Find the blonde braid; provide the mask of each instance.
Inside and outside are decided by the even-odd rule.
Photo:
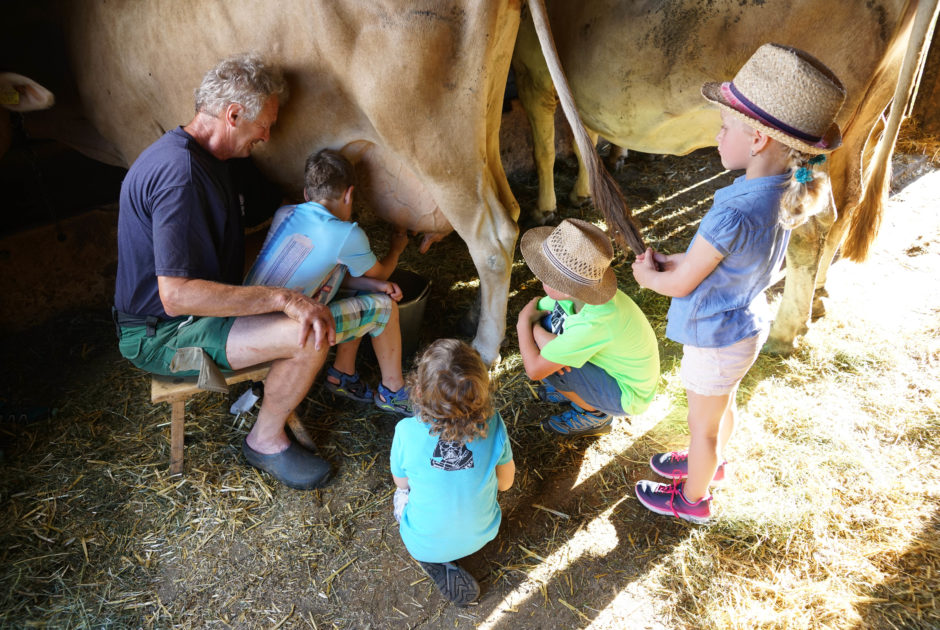
[[[827,170],[814,167],[825,160],[825,156],[815,156],[801,152],[791,147],[787,147],[787,166],[791,173],[789,184],[781,199],[778,219],[781,225],[789,229],[794,229],[804,223],[811,217],[824,209],[830,198],[830,183]]]

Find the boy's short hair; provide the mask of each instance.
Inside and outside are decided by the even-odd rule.
[[[431,425],[430,433],[445,441],[469,442],[477,437],[486,438],[487,421],[493,414],[492,390],[487,368],[477,351],[466,343],[456,339],[439,339],[427,347],[419,358],[416,370],[409,376],[410,396],[414,411],[424,423]]]
[[[304,186],[308,199],[312,201],[323,199],[339,199],[349,187],[355,185],[355,169],[346,157],[337,151],[329,149],[322,149],[309,155],[305,162]]]

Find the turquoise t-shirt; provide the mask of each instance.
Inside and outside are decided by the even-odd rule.
[[[427,562],[450,562],[476,552],[496,536],[501,520],[501,511],[497,501],[498,490],[495,467],[512,462],[512,451],[504,423],[498,412],[489,419],[486,439],[477,438],[466,444],[438,440],[439,436],[429,434],[430,426],[416,417],[403,418],[396,426],[390,457],[391,472],[395,477],[408,477],[411,492],[400,523],[401,537],[410,554],[417,560]]]
[[[557,303],[565,312],[563,331],[541,349],[541,355],[551,362],[578,368],[589,362],[598,366],[615,379],[621,390],[621,404],[625,414],[634,415],[644,412],[654,398],[660,374],[658,346],[654,331],[640,308],[623,291],[617,290],[613,298],[602,305],[586,305],[575,314],[572,301],[561,301]],[[552,312],[557,302],[544,296],[538,303],[538,309]]]
[[[314,202],[308,202],[301,204],[284,206],[277,211],[260,253],[246,277],[244,285],[279,286],[299,290],[311,297],[338,264],[345,265],[352,276],[359,277],[378,262],[364,231],[354,222],[341,221],[321,205]]]

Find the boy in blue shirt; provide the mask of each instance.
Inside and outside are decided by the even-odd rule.
[[[393,234],[388,254],[381,260],[377,259],[362,228],[352,221],[355,172],[351,163],[339,152],[323,149],[308,156],[305,166],[304,204],[284,206],[277,211],[259,256],[247,275],[245,284],[293,287],[329,306],[336,325],[336,354],[333,365],[327,369],[326,387],[334,393],[361,402],[374,402],[381,409],[403,415],[411,413],[401,367],[401,337],[397,302],[403,297],[400,288],[388,280],[407,244],[407,233],[397,229]],[[355,364],[360,339],[370,333],[382,378],[375,393],[360,379]],[[350,297],[335,298],[340,287],[357,292]]]

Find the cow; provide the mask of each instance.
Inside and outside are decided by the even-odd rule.
[[[267,143],[253,153],[263,172],[286,190],[299,194],[304,158],[314,147],[342,150],[356,165],[364,180],[356,199],[364,200],[382,218],[425,235],[421,251],[454,229],[467,245],[480,279],[480,313],[473,345],[489,365],[497,362],[505,328],[510,272],[518,231],[519,207],[511,191],[500,159],[498,136],[504,89],[520,18],[522,0],[374,0],[284,0],[272,6],[251,0],[194,0],[184,3],[167,0],[75,0],[65,5],[56,3],[81,106],[93,126],[127,165],[165,131],[192,117],[192,90],[205,70],[225,56],[252,49],[284,69],[293,93]],[[579,122],[572,117],[572,128],[580,128],[586,155],[593,151]]]
[[[11,127],[9,112],[21,113],[45,110],[51,108],[55,102],[54,94],[43,86],[28,77],[13,72],[1,72],[0,77],[0,156],[4,155],[9,148],[12,140]]]
[[[728,80],[761,43],[774,42],[805,49],[833,69],[845,84],[848,96],[838,120],[844,135],[843,147],[833,154],[829,163],[834,205],[793,233],[787,256],[786,284],[781,305],[765,350],[778,353],[790,353],[807,329],[810,314],[822,315],[827,267],[848,232],[842,252],[848,259],[863,260],[877,229],[887,187],[887,168],[903,108],[925,46],[925,34],[936,20],[936,2],[901,0],[867,1],[763,0],[755,3],[737,0],[654,2],[583,0],[579,2],[551,2],[548,17],[581,119],[595,141],[598,134],[620,146],[644,152],[682,155],[714,143],[720,116],[699,94],[704,81]],[[519,95],[532,126],[539,186],[538,210],[546,214],[555,210],[553,120],[556,97],[531,21],[526,19],[521,25],[512,61]],[[571,195],[575,202],[591,194],[581,173]],[[892,101],[899,103],[886,123],[881,116]],[[879,135],[884,137],[867,165]],[[906,74],[898,81],[903,59]]]
[[[268,177],[289,192],[299,196],[305,155],[317,148],[344,149],[367,170],[361,198],[375,206],[376,213],[412,230],[432,233],[421,248],[454,229],[465,240],[479,275],[483,308],[473,344],[487,363],[497,362],[504,331],[510,271],[518,230],[519,207],[509,187],[499,156],[498,133],[503,93],[520,16],[521,0],[466,1],[359,0],[285,0],[272,5],[249,0],[193,0],[185,3],[163,0],[79,0],[55,5],[81,107],[95,129],[115,147],[125,167],[165,131],[189,119],[193,112],[193,87],[199,84],[204,71],[226,55],[255,50],[284,70],[291,88],[290,101],[283,107],[270,141],[255,152],[255,160]],[[402,194],[386,195],[390,188]]]

